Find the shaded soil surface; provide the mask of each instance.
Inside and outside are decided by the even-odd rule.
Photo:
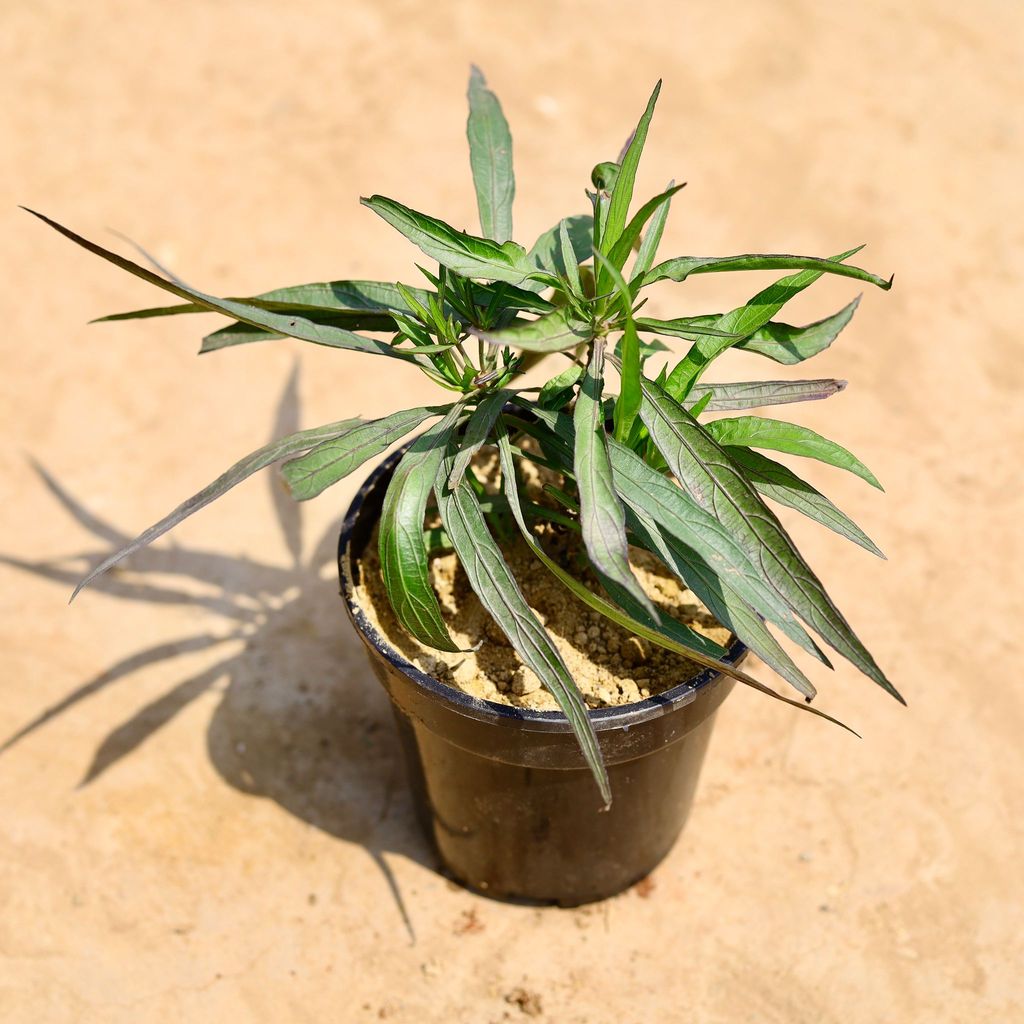
[[[381,571],[375,536],[362,562],[358,597],[371,622],[406,658],[437,679],[478,698],[536,710],[559,710],[554,697],[517,655],[498,626],[476,597],[454,553],[438,554],[430,560],[431,578],[449,633],[461,650],[452,654],[421,645],[402,628],[391,609]],[[575,598],[537,559],[522,540],[504,547],[505,558],[530,605],[554,643],[590,708],[622,705],[638,701],[688,681],[701,671],[700,665],[630,634]],[[698,599],[647,552],[631,548],[631,562],[635,576],[660,612],[672,617],[724,648],[732,634],[720,625]],[[553,559],[604,597],[600,585],[579,559],[581,543],[577,536],[545,524],[538,539]]]

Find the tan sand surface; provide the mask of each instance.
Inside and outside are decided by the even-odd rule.
[[[536,1018],[561,1024],[983,1022],[1022,1021],[1022,660],[1022,357],[1024,8],[1009,1],[487,3],[36,0],[0,5],[0,221],[3,240],[0,500],[0,738],[54,713],[0,756],[0,1021],[14,1022],[487,1022]],[[376,190],[473,227],[462,98],[470,61],[481,63],[502,98],[516,138],[518,236],[528,241],[564,213],[584,210],[588,168],[616,153],[658,75],[666,80],[640,183],[650,193],[673,177],[691,182],[675,203],[666,243],[673,252],[838,251],[867,240],[864,264],[897,277],[891,294],[868,293],[852,326],[814,370],[852,380],[844,395],[793,414],[847,444],[878,473],[886,495],[825,467],[810,473],[890,554],[883,563],[807,523],[797,536],[864,638],[910,701],[903,710],[844,664],[822,681],[821,705],[863,731],[862,742],[746,691],[725,704],[688,832],[647,884],[600,906],[571,911],[500,905],[449,885],[414,827],[386,702],[340,612],[331,562],[332,535],[357,479],[295,514],[265,479],[251,481],[68,609],[69,580],[126,532],[134,533],[297,416],[307,425],[429,398],[428,382],[356,356],[280,342],[194,360],[201,321],[85,326],[89,317],[160,300],[156,292],[78,251],[14,208],[32,204],[99,239],[120,228],[197,286],[227,295],[334,276],[393,278],[411,265],[414,250],[355,200]],[[762,278],[707,277],[655,296],[651,311],[704,310],[747,297]],[[791,316],[809,319],[839,308],[857,289],[829,280],[802,297]],[[740,378],[770,365],[740,354],[723,371]],[[297,394],[280,399],[296,359],[302,362]]]

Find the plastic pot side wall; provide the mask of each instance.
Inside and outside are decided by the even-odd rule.
[[[688,816],[717,708],[732,689],[733,681],[708,669],[688,683],[642,702],[590,712],[610,774],[614,804],[603,812],[600,797],[564,714],[532,711],[475,699],[422,673],[379,634],[353,599],[360,557],[370,541],[391,475],[402,451],[396,452],[376,470],[354,498],[343,525],[339,546],[341,590],[349,616],[366,648],[372,669],[391,697],[419,817],[449,871],[468,887],[499,897],[572,905],[612,896],[648,874],[670,850]],[[747,653],[738,640],[729,650],[728,660],[738,663]]]

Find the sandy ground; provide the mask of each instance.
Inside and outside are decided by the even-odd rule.
[[[1022,609],[1020,346],[1022,13],[1019,4],[744,2],[701,4],[127,2],[35,3],[0,5],[3,372],[1,379],[1,738],[54,713],[0,756],[0,1013],[4,1022],[517,1021],[536,1009],[557,1022],[1005,1022],[1022,1019],[1020,626]],[[355,356],[276,343],[194,361],[199,321],[86,327],[89,317],[159,300],[158,294],[69,246],[13,207],[33,204],[99,238],[112,226],[135,236],[188,280],[224,295],[334,276],[397,276],[414,251],[355,200],[376,190],[471,227],[475,221],[463,140],[465,78],[475,59],[501,94],[516,137],[518,236],[527,242],[562,214],[580,211],[590,165],[615,154],[659,74],[666,82],[641,179],[649,193],[673,176],[691,183],[675,204],[667,245],[674,252],[837,251],[867,240],[866,265],[897,277],[893,292],[867,294],[854,324],[814,370],[852,380],[843,396],[797,412],[859,453],[888,487],[886,496],[826,467],[811,474],[890,554],[885,564],[807,523],[798,536],[858,629],[910,701],[904,711],[845,666],[822,682],[822,704],[863,731],[862,742],[744,691],[723,708],[689,831],[647,885],[600,906],[570,912],[495,904],[449,885],[414,826],[385,703],[340,612],[330,561],[335,526],[357,480],[295,514],[255,479],[68,609],[68,580],[126,531],[134,533],[293,418],[309,425],[430,397],[429,383]],[[720,277],[681,286],[686,310],[703,311],[748,296],[757,280]],[[856,290],[833,280],[802,297],[793,318],[831,313]],[[769,363],[740,355],[724,371],[736,377],[769,371]],[[298,358],[302,382],[281,398]]]

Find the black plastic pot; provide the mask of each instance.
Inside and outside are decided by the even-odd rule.
[[[369,622],[353,598],[361,558],[378,519],[387,485],[401,452],[397,452],[377,469],[354,498],[343,525],[339,545],[341,591],[349,615],[368,652],[370,664],[392,700],[418,814],[449,872],[471,889],[502,898],[575,905],[612,896],[647,875],[671,849],[689,813],[715,714],[734,681],[710,670],[655,697],[629,705],[590,712],[609,773],[614,802],[606,813],[568,722],[560,712],[536,712],[476,699],[429,677],[402,656]],[[747,651],[737,640],[729,650],[728,660],[738,664]]]

